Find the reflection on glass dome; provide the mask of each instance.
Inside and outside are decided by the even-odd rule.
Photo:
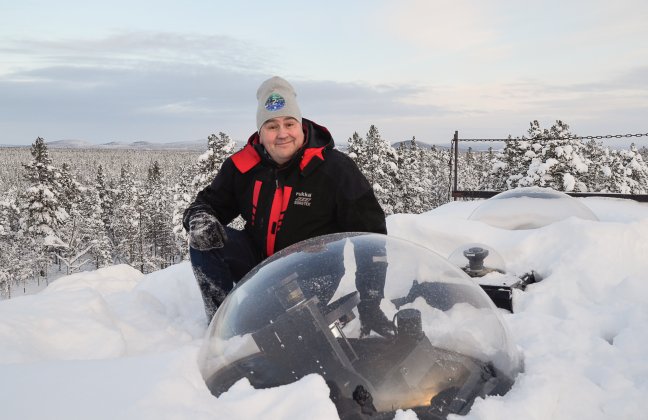
[[[514,376],[520,371],[521,362],[499,314],[484,292],[461,270],[433,252],[410,242],[378,234],[348,233],[323,236],[296,244],[279,252],[258,266],[243,279],[220,307],[210,325],[199,359],[202,374],[211,392],[218,397],[241,378],[247,378],[255,388],[265,388],[291,383],[308,374],[318,373],[326,380],[341,418],[360,418],[412,408],[420,418],[442,418],[451,413],[466,414],[476,396],[505,393],[512,385]],[[395,335],[363,334],[357,310],[367,295],[365,288],[383,284],[383,297],[379,309],[394,325]]]
[[[533,187],[526,187],[506,191],[496,195],[485,201],[471,213],[468,219],[481,221],[495,227],[515,230],[532,229],[537,228],[571,217],[597,221],[598,219],[591,210],[576,199],[564,193],[549,188]]]

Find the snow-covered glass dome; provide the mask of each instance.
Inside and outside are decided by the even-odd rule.
[[[308,374],[316,373],[324,377],[331,390],[331,396],[342,418],[393,412],[398,409],[413,409],[422,418],[467,412],[476,396],[506,393],[521,368],[521,362],[500,315],[485,293],[461,270],[436,253],[407,241],[377,234],[348,233],[323,236],[296,244],[279,252],[259,265],[242,280],[219,308],[210,325],[199,359],[202,374],[211,392],[218,396],[241,378],[247,378],[255,388],[264,388],[291,383]],[[358,309],[380,290],[385,293],[378,310],[394,325],[393,334],[361,331]]]
[[[532,229],[541,227],[571,217],[576,217],[587,220],[598,220],[595,214],[587,207],[576,199],[562,192],[556,191],[550,188],[532,187],[526,187],[506,191],[496,195],[485,201],[470,214],[469,219],[481,221],[495,227],[514,230]]]

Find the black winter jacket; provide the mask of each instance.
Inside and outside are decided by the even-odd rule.
[[[303,118],[305,145],[290,162],[281,167],[271,160],[260,143],[258,133],[253,134],[244,148],[227,159],[210,185],[200,192],[184,214],[184,227],[188,230],[188,221],[191,215],[198,210],[204,210],[214,215],[225,226],[240,214],[246,222],[245,228],[266,257],[294,243],[320,235],[343,232],[370,232],[386,234],[385,215],[376,198],[370,185],[357,166],[348,156],[334,148],[334,140],[327,129]]]

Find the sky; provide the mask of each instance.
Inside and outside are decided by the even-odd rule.
[[[416,140],[447,145],[456,130],[462,138],[498,138],[524,135],[533,119],[548,127],[559,119],[568,123],[576,135],[600,135],[648,133],[648,5],[644,0],[502,1],[374,0],[309,2],[297,1],[123,1],[102,2],[88,1],[0,0],[0,144],[31,144],[39,135],[47,141],[79,139],[94,143],[114,141],[172,142],[205,139],[211,133],[224,132],[235,140],[245,141],[255,129],[256,89],[265,79],[278,74],[294,84],[303,116],[329,128],[337,142],[345,142],[355,131],[364,136],[373,123],[388,141]]]
[[[627,200],[592,197],[571,200],[593,217],[565,217],[580,213],[552,211],[562,200],[537,200],[525,206],[508,206],[505,200],[499,200],[503,212],[509,211],[511,221],[545,221],[533,229],[512,230],[506,225],[491,226],[489,217],[471,217],[483,201],[452,202],[420,215],[404,214],[387,217],[390,237],[405,238],[446,258],[462,245],[482,243],[498,253],[509,276],[534,270],[542,280],[513,295],[513,314],[499,309],[499,318],[525,365],[508,394],[477,399],[464,420],[527,419],[531,420],[612,419],[645,419],[645,402],[648,398],[648,284],[644,278],[648,267],[648,205]],[[37,293],[22,295],[18,289],[10,300],[0,300],[0,383],[3,417],[14,419],[216,419],[332,419],[336,413],[323,377],[313,374],[281,387],[255,390],[244,378],[217,399],[210,394],[199,369],[207,325],[199,291],[188,261],[145,275],[124,264],[59,278]],[[499,339],[476,331],[473,322],[451,323],[453,311],[467,308],[464,303],[442,312],[449,317],[443,322],[432,322],[446,337],[492,343]],[[388,286],[401,279],[399,269],[444,275],[420,269],[416,264],[402,264],[401,254],[389,261],[393,248],[388,249]],[[399,411],[396,420],[415,420],[412,411]],[[425,331],[429,336],[429,315],[441,312],[422,312]],[[384,300],[380,307],[391,316],[394,306]],[[410,304],[418,308],[426,304],[420,299]],[[538,218],[545,213],[556,215],[553,219]],[[357,329],[357,318],[345,327]]]

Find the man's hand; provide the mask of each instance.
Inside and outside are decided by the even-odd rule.
[[[361,337],[368,336],[372,330],[384,337],[394,337],[395,333],[395,329],[393,323],[389,321],[380,308],[380,298],[374,298],[370,299],[361,300],[358,305],[358,310],[361,326]]]
[[[200,251],[206,251],[212,249],[222,248],[227,238],[224,228],[215,216],[205,211],[199,211],[189,217],[189,246]]]

